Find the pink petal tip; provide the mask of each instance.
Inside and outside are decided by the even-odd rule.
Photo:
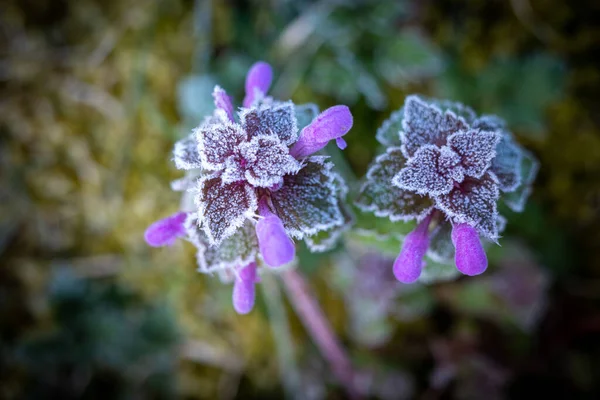
[[[255,282],[257,281],[256,268],[256,263],[251,263],[239,270],[239,273],[235,280],[232,295],[232,301],[235,311],[239,314],[248,314],[253,308],[255,301]]]
[[[234,122],[234,109],[233,104],[231,98],[227,95],[226,91],[219,86],[215,86],[213,93],[214,103],[216,108],[221,109],[225,111],[230,121]]]
[[[484,272],[487,268],[488,263],[486,254],[480,241],[479,236],[475,228],[467,224],[455,224],[452,229],[451,238],[456,250],[455,253],[455,261],[457,269],[464,274],[470,276],[478,275]]]
[[[292,261],[295,256],[295,246],[285,231],[283,224],[280,218],[271,212],[262,201],[259,207],[260,213],[263,217],[256,223],[256,232],[260,251],[266,264],[271,267],[279,267]]]
[[[290,152],[294,157],[298,158],[305,157],[318,151],[325,147],[330,140],[336,140],[338,145],[342,149],[346,147],[346,143],[342,138],[351,128],[353,124],[353,117],[348,107],[343,105],[337,105],[327,109],[320,114],[306,127],[302,131],[299,139]]]
[[[268,63],[261,61],[254,63],[250,69],[246,77],[245,88],[245,97],[243,103],[243,107],[251,107],[255,100],[257,95],[266,95],[271,85],[273,74],[271,66]]]
[[[426,231],[424,232],[417,228],[406,236],[400,253],[393,265],[393,271],[397,280],[403,283],[413,283],[420,277],[424,264],[424,260],[423,259],[429,245],[429,238]]]
[[[174,244],[177,238],[185,236],[186,232],[184,226],[187,215],[185,212],[180,212],[173,215],[155,222],[148,227],[145,232],[144,237],[148,245],[155,247],[168,246]]]

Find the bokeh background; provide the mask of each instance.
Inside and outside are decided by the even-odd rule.
[[[390,254],[371,249],[352,234],[331,253],[315,256],[300,250],[301,269],[358,370],[371,398],[404,399],[598,398],[600,394],[600,56],[600,5],[597,1],[521,0],[380,0],[276,0],[264,1],[154,0],[5,0],[0,6],[0,399],[224,399],[243,398],[340,399],[346,397],[290,307],[276,275],[263,278],[254,312],[247,316],[237,316],[230,305],[231,288],[217,278],[196,274],[193,247],[183,242],[162,250],[147,247],[142,232],[151,222],[178,210],[179,195],[169,190],[169,181],[181,176],[170,161],[172,144],[212,110],[211,89],[217,82],[240,101],[245,72],[256,59],[270,62],[275,69],[274,96],[327,106],[340,103],[349,105],[356,119],[345,152],[334,154],[337,165],[355,186],[378,151],[375,130],[412,92],[463,101],[480,112],[497,114],[506,119],[521,143],[536,154],[542,166],[525,213],[508,215],[508,227],[500,247],[490,249],[490,269],[480,277],[406,287],[392,280]]]

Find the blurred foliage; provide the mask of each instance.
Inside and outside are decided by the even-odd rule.
[[[178,335],[171,310],[165,306],[147,305],[132,292],[114,284],[77,278],[67,269],[60,269],[51,277],[48,301],[54,328],[29,335],[15,350],[16,363],[24,370],[25,379],[22,396],[26,398],[101,398],[107,396],[118,398],[130,398],[140,396],[146,398],[172,398],[175,394],[175,374],[178,358],[177,349]]]
[[[280,371],[294,371],[288,364],[295,358],[298,381],[317,398],[340,398],[342,393],[287,305],[273,308],[272,296],[258,295],[257,309],[247,317],[235,316],[230,303],[231,289],[213,278],[196,275],[193,250],[184,244],[160,250],[146,248],[141,235],[147,224],[178,209],[179,195],[170,191],[168,182],[181,175],[169,164],[171,145],[211,107],[209,90],[215,81],[241,100],[245,70],[258,58],[272,62],[276,73],[273,92],[275,96],[318,104],[322,109],[339,102],[350,103],[356,121],[343,154],[331,153],[353,190],[377,150],[376,128],[413,92],[460,99],[481,112],[496,113],[507,119],[521,142],[536,153],[543,166],[529,205],[524,214],[511,214],[502,247],[490,247],[490,271],[482,277],[408,288],[393,284],[389,292],[373,293],[368,280],[357,282],[363,253],[370,251],[366,235],[350,234],[344,246],[324,255],[299,254],[322,306],[359,368],[370,372],[371,395],[378,398],[449,396],[459,398],[532,395],[595,398],[600,377],[599,325],[600,261],[596,254],[600,236],[600,71],[597,67],[599,12],[595,2],[454,0],[430,1],[361,0],[343,1],[122,1],[10,0],[0,5],[0,295],[1,349],[0,358],[0,397],[16,399],[28,377],[41,377],[29,390],[51,387],[75,398],[85,389],[92,395],[203,398],[279,398],[294,381]],[[393,258],[403,233],[357,214],[360,224],[390,238],[383,251]],[[288,357],[276,357],[274,333],[287,336]],[[281,323],[282,308],[290,319],[288,330]],[[73,272],[55,274],[57,264]],[[181,340],[177,352],[173,353],[174,338]],[[365,269],[369,278],[386,279]],[[82,341],[68,339],[77,332]]]

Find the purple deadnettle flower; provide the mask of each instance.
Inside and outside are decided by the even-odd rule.
[[[319,114],[316,105],[296,105],[290,101],[278,101],[266,95],[272,80],[272,68],[264,62],[257,62],[247,74],[243,105],[236,113],[231,99],[221,87],[215,87],[213,94],[216,109],[189,136],[175,143],[174,160],[176,167],[187,171],[185,177],[172,183],[172,189],[184,192],[183,211],[151,225],[146,232],[146,241],[153,246],[172,244],[178,238],[182,237],[196,245],[199,271],[205,273],[219,272],[225,280],[234,281],[233,306],[240,313],[249,313],[254,303],[254,284],[262,265],[275,268],[292,262],[295,257],[294,240],[304,240],[312,251],[323,251],[332,247],[342,231],[348,227],[349,215],[343,208],[342,199],[346,194],[345,184],[325,156],[314,155],[332,139],[345,148],[343,137],[352,126],[352,115],[346,106],[334,106]]]
[[[478,275],[487,269],[487,259],[479,237],[496,243],[505,225],[505,219],[498,213],[497,204],[501,200],[514,211],[522,212],[538,169],[538,162],[529,152],[518,145],[502,120],[494,116],[477,116],[472,109],[461,104],[448,101],[431,100],[412,95],[406,98],[404,107],[393,113],[377,132],[377,140],[387,147],[386,152],[378,157],[370,168],[355,204],[363,211],[372,212],[379,217],[387,217],[394,222],[415,220],[420,222],[416,229],[407,235],[400,253],[394,265],[395,276],[403,283],[415,282],[419,277],[427,256],[437,263],[450,263],[453,259],[458,270],[467,275]]]

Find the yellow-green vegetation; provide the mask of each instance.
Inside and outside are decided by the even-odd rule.
[[[198,122],[202,111],[210,108],[210,90],[217,81],[240,100],[246,68],[258,58],[272,62],[277,75],[274,95],[317,104],[323,109],[340,101],[350,104],[355,122],[340,167],[346,175],[361,177],[376,152],[375,130],[411,91],[463,100],[480,112],[497,113],[507,120],[521,142],[538,156],[542,166],[530,205],[523,215],[510,214],[506,236],[512,240],[505,253],[489,258],[495,269],[514,260],[545,270],[543,279],[568,278],[577,303],[589,305],[600,289],[595,281],[581,283],[583,277],[599,278],[600,264],[596,247],[600,241],[600,124],[598,118],[600,71],[592,62],[600,37],[587,11],[593,4],[577,6],[556,1],[485,1],[400,2],[394,1],[318,2],[122,1],[10,0],[0,7],[0,279],[2,351],[59,328],[48,287],[61,267],[88,281],[114,284],[134,292],[142,310],[158,308],[167,314],[165,330],[175,332],[169,350],[176,360],[168,371],[176,382],[168,395],[180,398],[262,398],[281,395],[289,386],[279,372],[293,367],[280,365],[272,332],[283,332],[260,289],[255,312],[241,318],[231,308],[231,287],[197,272],[193,247],[182,241],[170,248],[152,249],[144,243],[143,232],[151,222],[178,211],[180,195],[170,190],[169,182],[183,175],[170,162],[173,143]],[[334,256],[299,256],[324,311],[361,367],[408,370],[425,383],[430,340],[444,336],[478,337],[480,315],[494,314],[496,324],[520,325],[488,286],[461,286],[462,282],[436,285],[430,292],[418,291],[419,318],[384,315],[391,323],[389,342],[374,352],[351,334],[352,314],[345,306],[350,285],[330,284],[340,270],[354,271],[359,263],[347,261],[357,254],[343,250]],[[339,390],[313,371],[326,368],[286,302],[299,378],[334,394]],[[18,398],[26,389],[26,372],[16,367],[19,359],[7,357],[0,365],[9,367],[0,387],[1,398]],[[524,356],[521,333],[504,333],[517,355],[505,363],[519,376],[513,360]],[[578,391],[592,388],[595,377],[576,380],[577,368],[564,367]],[[578,353],[582,363],[598,361]],[[568,346],[561,342],[558,350],[570,355]],[[346,242],[361,239],[354,231]],[[481,302],[481,308],[472,307],[471,298]]]

